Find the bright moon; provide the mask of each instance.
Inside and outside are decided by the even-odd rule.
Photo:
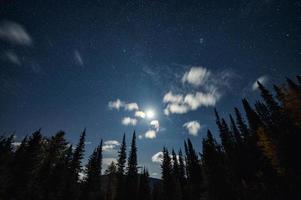
[[[153,110],[147,110],[146,113],[147,118],[152,119],[153,118],[155,114]]]

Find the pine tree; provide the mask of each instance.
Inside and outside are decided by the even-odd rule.
[[[14,135],[11,135],[8,137],[1,136],[0,139],[0,200],[2,196],[3,197],[6,197],[6,191],[10,186],[12,182],[11,178],[10,163],[12,162],[13,154],[13,146],[12,144],[14,140]]]
[[[182,186],[182,187],[184,186],[186,177],[185,172],[185,166],[183,157],[182,150],[180,149],[178,154],[179,158],[179,179]]]
[[[163,154],[163,158],[161,166],[162,172],[162,178],[163,190],[163,194],[164,200],[173,200],[173,191],[172,174],[172,165],[170,156],[168,150],[164,147],[162,152]]]
[[[131,147],[128,159],[128,163],[126,175],[126,184],[127,188],[126,191],[126,197],[127,199],[136,200],[138,196],[137,197],[138,187],[138,176],[137,157],[136,136],[135,130],[132,137]]]
[[[207,187],[207,199],[211,200],[226,199],[235,199],[234,193],[231,187],[229,176],[229,173],[225,167],[223,156],[223,154],[218,147],[217,143],[214,139],[209,129],[207,132],[207,138],[203,138],[203,147],[202,160],[206,177]]]
[[[173,148],[172,150],[172,157],[173,169],[173,173],[175,177],[179,178],[179,165],[177,156]]]
[[[242,102],[246,113],[250,128],[254,137],[256,135],[256,131],[259,127],[263,126],[262,122],[259,117],[257,113],[252,109],[249,103],[246,99],[243,99]]]
[[[117,174],[117,167],[114,161],[112,161],[109,165],[105,171],[105,175],[110,175]]]
[[[142,174],[140,176],[140,181],[138,195],[138,199],[141,200],[151,200],[151,191],[149,183],[149,174],[147,169],[145,168],[144,167]]]
[[[102,139],[100,145],[96,148],[90,157],[88,163],[86,167],[86,178],[84,182],[84,186],[82,195],[81,199],[88,199],[93,200],[102,199],[101,188],[101,183],[102,155]]]
[[[242,150],[243,146],[243,142],[241,136],[241,135],[237,127],[231,114],[229,116],[231,124],[231,131],[232,131],[235,138],[235,140],[239,150]]]
[[[203,179],[202,174],[202,170],[201,166],[200,161],[196,152],[194,149],[190,139],[187,139],[187,155],[186,153],[187,161],[187,174],[189,174],[188,180],[189,186],[190,184],[190,189],[188,189],[192,192],[188,192],[191,194],[191,199],[199,199],[202,191],[201,191]]]
[[[18,156],[18,160],[13,161],[13,167],[12,171],[13,177],[13,184],[11,189],[15,192],[11,195],[13,195],[15,199],[29,199],[33,198],[33,192],[35,189],[36,185],[34,185],[34,180],[36,179],[41,160],[43,159],[43,150],[42,148],[43,138],[39,129],[33,133],[29,138],[28,141],[24,141],[24,144],[20,146],[18,154],[16,151],[16,156]]]
[[[276,98],[279,99],[277,100],[281,102],[281,105],[282,107],[285,99],[286,94],[285,93],[287,92],[285,92],[283,87],[278,87],[277,85],[273,85],[273,88],[276,93]]]
[[[124,175],[125,168],[126,158],[126,146],[125,135],[124,133],[123,137],[119,152],[118,153],[117,171],[117,173],[120,175]]]
[[[271,112],[276,114],[278,113],[279,115],[279,110],[280,108],[278,104],[274,99],[271,93],[258,81],[257,80],[257,84],[259,89],[261,93],[261,95],[267,106],[270,111]]]
[[[72,159],[69,166],[68,165],[68,169],[66,177],[66,182],[67,182],[64,189],[63,190],[62,195],[64,199],[76,199],[80,195],[79,191],[79,182],[78,184],[79,178],[79,174],[82,170],[81,163],[81,161],[83,157],[85,144],[86,130],[85,130],[80,134],[80,139],[72,155]]]
[[[115,199],[116,195],[116,187],[115,189],[117,182],[115,181],[117,181],[116,177],[117,173],[117,167],[115,163],[115,162],[112,161],[105,171],[105,175],[107,176],[107,186],[105,190],[105,199],[107,200],[111,200]]]
[[[247,126],[241,115],[240,110],[239,112],[238,108],[235,107],[236,122],[239,130],[242,135],[245,142],[248,138],[249,136],[249,131]]]
[[[46,143],[45,144],[45,156],[41,163],[41,165],[39,169],[37,177],[34,184],[38,187],[37,188],[34,192],[35,196],[36,199],[40,198],[41,199],[45,198],[45,196],[49,196],[49,194],[53,190],[52,186],[52,181],[53,171],[60,161],[60,159],[67,147],[67,143],[64,137],[65,133],[63,131],[59,131],[55,136],[51,137],[51,139]]]
[[[128,159],[127,176],[136,176],[138,172],[137,163],[137,154],[136,139],[136,135],[135,131],[134,131],[131,144],[131,147]]]
[[[117,181],[116,196],[116,200],[121,200],[125,198],[125,177],[124,179],[125,172],[126,154],[126,144],[125,135],[124,133],[121,145],[118,153],[117,168]]]
[[[81,171],[81,161],[83,157],[85,144],[86,130],[84,130],[81,135],[80,138],[79,143],[77,145],[73,154],[73,158],[71,162],[71,171],[73,175],[73,177],[76,183],[78,180],[78,176]]]

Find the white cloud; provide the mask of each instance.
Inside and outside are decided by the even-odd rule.
[[[138,110],[139,108],[137,103],[129,103],[124,105],[125,110],[133,111],[134,110]]]
[[[157,152],[157,153],[153,155],[151,159],[152,161],[152,162],[161,164],[163,159],[163,152]]]
[[[123,102],[119,99],[115,100],[117,101],[110,101],[108,104],[109,108],[119,110],[122,106],[123,108],[124,103],[125,102]]]
[[[136,111],[135,113],[135,117],[145,118],[146,116],[146,114],[142,111]]]
[[[109,141],[105,141],[102,147],[102,150],[108,152],[109,152],[116,149],[116,147],[120,146],[120,143],[118,141],[114,140],[107,140]]]
[[[196,110],[198,107],[203,106],[214,106],[219,98],[220,97],[219,93],[214,90],[207,93],[197,92],[194,94],[187,94],[184,99],[184,103],[185,103],[189,106],[191,110]]]
[[[4,21],[0,23],[0,39],[7,41],[14,44],[21,45],[25,45],[30,46],[32,43],[32,39],[23,26],[15,22],[9,21]]]
[[[145,133],[144,137],[145,135],[145,138],[153,139],[157,137],[156,136],[157,132],[154,130],[149,130]]]
[[[206,107],[210,106],[214,106],[219,99],[220,95],[215,88],[214,90],[209,91],[206,93],[201,92],[189,93],[184,96],[179,94],[172,96],[177,96],[178,101],[172,101],[168,102],[165,98],[165,103],[167,103],[167,105],[164,111],[165,116],[171,114],[169,113],[183,114],[188,112],[192,110],[195,110],[202,106],[206,106]],[[163,100],[164,102],[164,97]]]
[[[138,135],[138,137],[140,140],[143,139],[143,135],[139,134],[141,135]]]
[[[257,81],[258,81],[263,85],[265,85],[268,81],[268,77],[264,75],[264,76],[259,77],[253,84],[252,86],[252,90],[254,91],[258,89],[258,86]]]
[[[121,110],[120,109],[120,108],[124,108],[126,110],[131,111],[138,110],[139,108],[138,104],[134,102],[132,103],[126,103],[120,100],[121,99],[116,99],[116,101],[111,101],[108,103],[108,107],[111,109]]]
[[[164,95],[163,100],[164,103],[181,103],[183,100],[183,96],[181,95],[175,95],[170,91]]]
[[[152,120],[150,123],[150,125],[154,127],[158,133],[160,126],[160,125],[158,120]]]
[[[13,64],[17,65],[21,65],[21,62],[17,54],[11,51],[6,51],[3,56],[3,58]]]
[[[135,126],[137,123],[137,119],[128,117],[124,117],[122,120],[122,124],[125,125],[131,125]]]
[[[187,73],[186,71],[183,77],[182,76],[182,81],[183,83],[187,82],[195,86],[199,86],[204,84],[208,79],[210,75],[210,70],[209,72],[206,68],[200,67],[192,67]]]
[[[83,66],[84,64],[82,57],[78,50],[75,50],[74,53],[74,59],[77,65]]]
[[[185,72],[184,76],[182,78],[182,82],[191,84],[198,87],[187,93],[179,94],[175,94],[170,91],[165,94],[163,98],[163,103],[167,104],[164,110],[164,114],[167,115],[175,113],[176,114],[183,114],[197,109],[203,106],[207,107],[210,106],[214,106],[221,97],[220,87],[226,85],[226,80],[224,85],[219,79],[220,77],[216,75],[212,75],[208,69],[201,67],[192,67],[189,71]],[[182,89],[187,89],[186,87]]]
[[[182,126],[185,127],[187,129],[189,134],[195,136],[197,136],[198,133],[201,128],[201,124],[200,126],[199,122],[195,121],[189,121],[191,122],[187,122]]]

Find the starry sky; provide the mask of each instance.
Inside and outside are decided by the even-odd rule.
[[[17,142],[26,135],[40,128],[45,135],[49,136],[60,130],[66,131],[66,138],[73,143],[77,142],[81,132],[85,127],[87,131],[86,153],[90,154],[102,137],[104,141],[104,164],[114,160],[123,132],[127,134],[128,144],[134,129],[137,134],[139,165],[148,167],[152,177],[160,177],[160,152],[163,146],[178,149],[183,146],[183,141],[186,137],[191,139],[197,150],[201,151],[201,140],[208,128],[215,130],[213,108],[217,108],[222,116],[228,117],[235,105],[241,108],[240,101],[246,96],[251,102],[258,98],[258,92],[254,81],[259,80],[268,87],[283,82],[286,77],[293,77],[301,73],[301,2],[293,0],[230,0],[226,1],[184,0],[139,0],[135,1],[117,0],[70,0],[60,1],[54,0],[32,1],[0,0],[0,134],[15,132]]]

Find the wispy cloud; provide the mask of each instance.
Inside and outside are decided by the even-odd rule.
[[[260,77],[253,83],[252,88],[253,92],[254,91],[258,89],[258,86],[257,81],[261,83],[263,85],[265,85],[268,81],[269,80],[268,76],[265,75]]]
[[[84,64],[82,56],[78,50],[75,50],[74,53],[74,59],[76,64],[80,66],[83,66]]]
[[[15,22],[11,21],[2,21],[0,24],[0,39],[4,40],[13,44],[30,46],[33,42],[31,37],[28,33],[23,26]]]
[[[195,136],[197,136],[199,131],[200,131],[201,127],[201,126],[198,121],[191,121],[189,122],[185,122],[187,123],[183,124],[183,128],[184,127],[187,129],[189,134]]]
[[[31,63],[30,67],[31,67],[32,72],[36,74],[43,74],[44,72],[43,68],[37,63]]]
[[[3,59],[13,64],[21,66],[19,65],[21,65],[21,61],[16,53],[12,51],[6,51],[5,53],[4,51],[3,58]]]
[[[135,126],[137,123],[137,119],[128,117],[124,117],[122,120],[122,124],[127,126],[130,125]]]

